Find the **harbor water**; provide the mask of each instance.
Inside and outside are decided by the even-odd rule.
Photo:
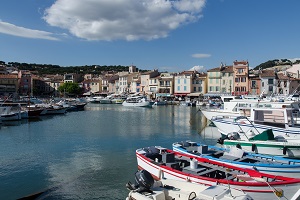
[[[189,140],[211,144],[215,144],[218,137],[209,127],[204,128],[208,123],[197,107],[177,106],[160,106],[152,108],[130,108],[114,104],[88,104],[84,111],[70,112],[63,115],[45,116],[38,119],[4,123],[0,130],[0,199],[17,199],[41,192],[41,199],[125,199],[128,194],[125,184],[129,181],[134,182],[134,175],[137,170],[137,164],[135,154],[137,148],[156,145],[171,148],[173,142]]]

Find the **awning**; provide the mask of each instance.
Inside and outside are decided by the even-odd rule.
[[[207,93],[202,96],[210,97],[214,97],[227,96],[232,94],[229,93]]]
[[[191,94],[187,94],[187,96],[199,97],[199,96],[203,94],[201,93],[189,93]]]
[[[157,93],[156,96],[159,97],[171,97],[171,94],[167,93]]]
[[[222,96],[222,93],[207,93],[202,96],[207,96],[205,97],[209,96],[207,97],[216,96]]]
[[[174,93],[175,96],[184,96],[188,95],[188,93]]]

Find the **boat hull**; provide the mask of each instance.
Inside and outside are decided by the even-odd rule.
[[[124,106],[131,107],[151,107],[151,106],[150,102],[141,102],[133,103],[129,103],[125,101],[121,104]]]
[[[300,143],[300,128],[290,127],[286,129],[287,128],[282,128],[265,125],[257,124],[252,124],[244,122],[236,122],[232,119],[215,118],[211,120],[219,130],[222,133],[228,133],[230,129],[230,132],[238,132],[242,130],[244,133],[248,133],[252,130],[255,134],[260,133],[269,129],[272,129],[274,136],[280,136],[284,137],[287,141],[296,142]]]
[[[163,179],[179,180],[188,181],[194,183],[209,185],[215,185],[216,183],[215,181],[207,180],[203,179],[199,176],[179,171],[163,165],[159,165],[149,159],[143,155],[137,150],[136,154],[138,166],[139,170],[143,169],[148,171],[152,175],[154,179],[158,180]],[[230,184],[230,188],[241,190],[245,192],[250,195],[254,199],[275,199],[276,197],[273,191],[273,188],[270,188],[268,184],[261,184],[258,186],[250,182],[249,184],[241,182],[240,185],[234,184]],[[283,190],[284,199],[288,199],[292,198],[294,194],[298,190],[300,186],[299,182],[295,183],[285,184],[279,184],[274,187],[278,190]],[[223,186],[229,185],[217,182],[218,185],[225,185]]]
[[[239,112],[230,112],[218,109],[201,109],[202,114],[209,120],[210,120],[214,117],[219,116],[226,116],[237,117],[241,115]]]
[[[296,142],[294,145],[283,142],[279,142],[259,141],[243,141],[229,140],[225,140],[223,144],[225,148],[237,147],[241,147],[244,151],[270,155],[280,156],[289,157],[300,157],[300,145]]]
[[[281,157],[267,156],[260,154],[255,154],[247,153],[246,158],[245,156],[246,159],[248,154],[250,156],[247,158],[264,158],[265,162],[269,160],[274,162],[267,163],[269,162],[264,163],[260,163],[242,162],[234,160],[223,159],[221,158],[216,158],[212,156],[206,154],[198,156],[199,155],[196,156],[201,158],[201,157],[216,161],[216,162],[225,163],[234,166],[243,168],[254,169],[261,172],[276,175],[291,177],[300,178],[300,160],[290,159],[286,159]],[[173,144],[173,151],[178,152],[192,156],[195,156],[195,154],[191,153],[179,146],[175,144]],[[209,146],[209,148],[214,149],[217,151],[227,151],[225,150],[229,148],[221,148],[213,146]]]

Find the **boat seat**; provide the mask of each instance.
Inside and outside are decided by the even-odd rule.
[[[194,169],[190,168],[190,166],[183,168],[183,172],[192,174],[199,175],[199,173],[206,171],[207,171],[207,168],[201,168],[201,167]]]
[[[221,159],[235,161],[239,160],[241,158],[229,155],[224,155],[219,158]]]
[[[219,157],[223,155],[224,151],[218,151],[214,153],[211,155],[214,157],[220,158]]]
[[[206,174],[208,174],[217,170],[218,169],[213,168],[212,169],[206,170],[199,173],[196,175],[202,176]]]
[[[181,170],[179,162],[173,162],[171,163],[166,163],[166,166],[173,168],[171,169]]]

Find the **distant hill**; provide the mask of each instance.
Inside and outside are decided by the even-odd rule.
[[[300,59],[277,59],[273,60],[270,60],[259,65],[252,69],[255,70],[271,68],[275,66],[289,65],[292,66],[294,64],[298,64],[300,63]]]
[[[98,65],[73,66],[66,67],[62,67],[58,65],[44,64],[27,63],[9,62],[7,64],[3,61],[0,61],[0,65],[4,65],[4,66],[17,68],[19,70],[25,70],[36,71],[39,75],[46,74],[64,74],[68,73],[89,74],[100,74],[108,72],[117,72],[128,71],[129,67],[129,66],[113,65],[105,66],[107,65],[102,66]],[[148,70],[141,70],[137,68],[140,72],[143,72]]]

